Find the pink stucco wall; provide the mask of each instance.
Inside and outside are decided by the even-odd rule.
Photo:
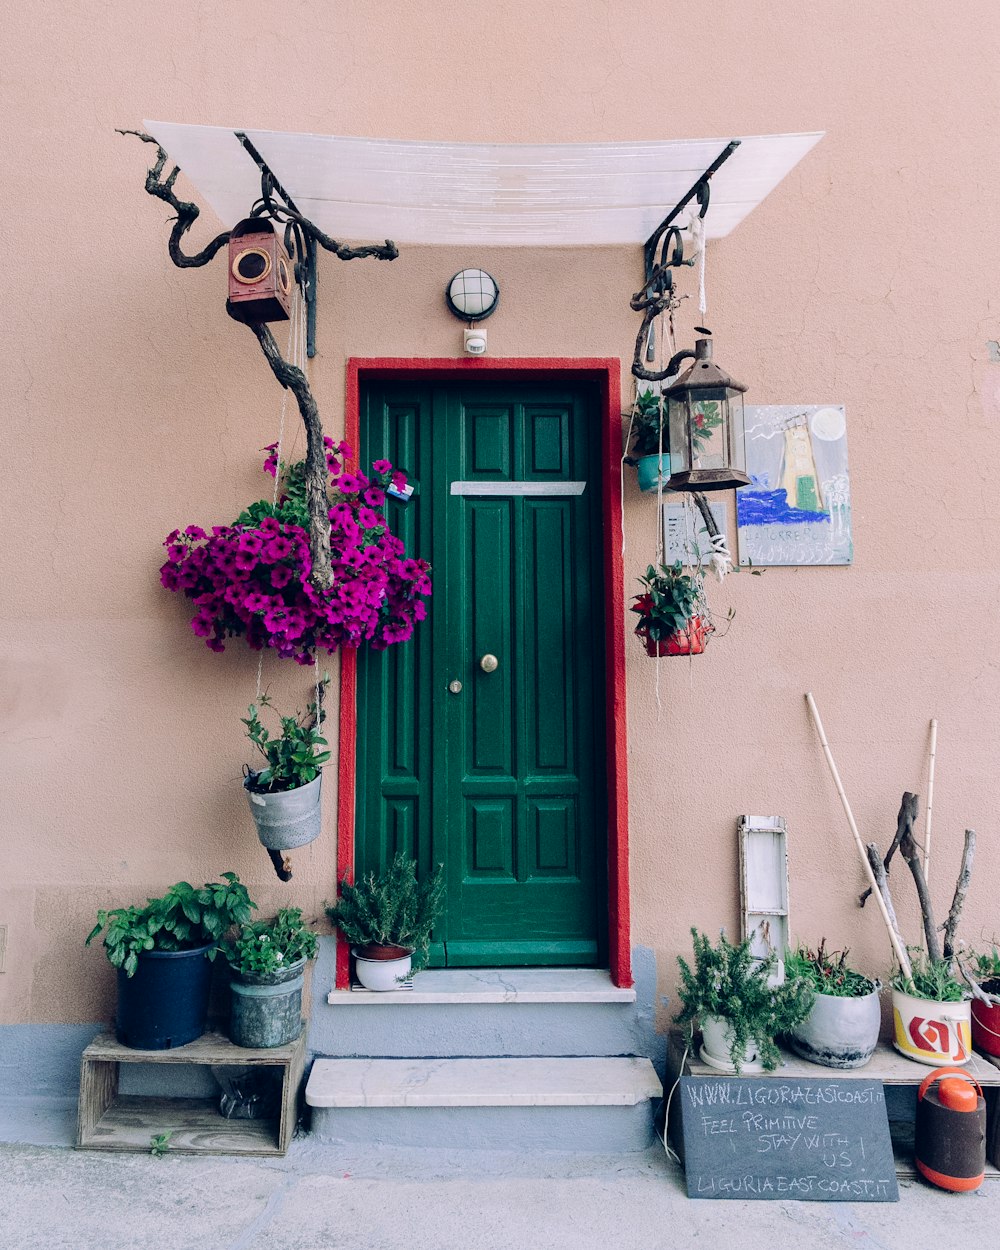
[[[656,948],[666,993],[689,926],[737,926],[737,814],[782,813],[789,820],[794,932],[843,944],[881,971],[889,956],[875,913],[854,908],[861,875],[801,697],[815,691],[864,835],[887,841],[903,788],[922,789],[928,719],[940,718],[933,890],[944,908],[965,824],[981,832],[965,932],[973,940],[1000,928],[991,888],[999,868],[996,786],[1000,590],[995,559],[1000,370],[986,344],[1000,335],[996,256],[1000,225],[998,30],[990,4],[889,0],[879,5],[749,2],[702,15],[685,3],[512,2],[477,6],[441,0],[405,5],[123,4],[99,6],[22,5],[9,17],[2,103],[6,258],[3,611],[0,650],[0,757],[4,788],[0,923],[9,926],[0,1020],[89,1021],[110,1013],[113,979],[99,951],[81,946],[95,909],[236,868],[267,907],[289,897],[254,841],[238,779],[245,752],[238,719],[255,690],[256,658],[237,645],[216,657],[188,632],[182,606],[158,588],[159,540],[178,523],[226,521],[262,488],[256,449],[275,438],[281,398],[250,335],[224,315],[224,265],[180,273],[167,262],[165,211],[142,192],[148,149],[113,133],[145,117],[356,135],[502,141],[656,139],[825,129],[828,135],[774,195],[709,256],[710,319],[726,363],[757,403],[844,403],[848,409],[856,563],[852,568],[776,570],[727,582],[713,602],[738,609],[731,633],[694,664],[664,663],[658,714],[652,664],[628,638],[633,940]],[[321,262],[320,354],[312,375],[331,432],[341,423],[347,357],[459,354],[460,329],[441,304],[444,281],[464,263],[490,268],[505,292],[488,332],[493,356],[629,356],[636,326],[627,299],[641,279],[639,248],[540,251],[408,248],[395,264]],[[293,900],[315,913],[334,890],[334,785],[328,785],[326,835],[297,856]],[[627,484],[627,587],[651,557],[653,504]],[[264,679],[279,696],[305,701],[304,673],[266,660]],[[908,891],[897,876],[909,937],[918,938]]]

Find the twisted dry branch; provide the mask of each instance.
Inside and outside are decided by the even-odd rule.
[[[332,583],[327,487],[327,468],[322,425],[316,401],[304,372],[284,359],[266,322],[248,322],[264,353],[267,362],[279,383],[294,395],[307,434],[307,447],[305,480],[310,521],[311,578],[318,587],[326,590]],[[187,254],[181,249],[181,241],[200,215],[200,208],[192,202],[181,200],[174,189],[180,169],[176,164],[164,178],[169,156],[152,135],[135,130],[118,129],[117,133],[138,137],[142,142],[156,145],[157,157],[145,176],[146,192],[170,206],[176,214],[168,241],[168,253],[173,264],[181,269],[205,266],[229,241],[230,231],[219,234],[197,253]],[[293,221],[311,241],[343,260],[370,258],[393,260],[399,255],[394,242],[352,248],[335,240],[288,206],[275,204],[266,185],[262,200],[266,213],[276,221]]]

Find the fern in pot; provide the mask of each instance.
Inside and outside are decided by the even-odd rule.
[[[310,703],[304,716],[279,716],[281,733],[274,737],[260,719],[260,709],[274,706],[266,693],[257,704],[250,704],[247,718],[242,718],[248,737],[266,761],[266,767],[258,771],[246,767],[244,785],[260,841],[268,849],[281,851],[294,849],[312,842],[320,833],[322,820],[321,805],[322,766],[332,757],[320,728],[325,715],[320,704]]]
[[[692,927],[694,966],[678,956],[682,980],[677,992],[683,1007],[674,1020],[687,1028],[689,1041],[693,1041],[695,1020],[702,1029],[701,1058],[711,1067],[738,1074],[757,1060],[767,1072],[777,1068],[781,1057],[775,1040],[779,1034],[788,1033],[807,1016],[812,1006],[812,994],[806,982],[789,978],[779,985],[770,982],[778,960],[773,950],[763,961],[753,956],[749,939],[733,945],[722,932],[715,946],[708,937]]]
[[[432,930],[445,905],[443,866],[439,865],[425,881],[418,882],[414,860],[401,851],[383,873],[368,872],[353,884],[344,879],[336,905],[327,909],[328,916],[352,946],[356,974],[362,985],[371,990],[392,990],[427,962]]]
[[[785,962],[786,975],[809,986],[814,996],[809,1014],[788,1033],[789,1041],[796,1052],[809,1061],[835,1069],[851,1069],[864,1066],[871,1058],[878,1043],[881,1021],[879,998],[881,984],[850,967],[847,962],[848,950],[828,951],[824,937],[815,951],[801,943],[794,951],[786,951]]]

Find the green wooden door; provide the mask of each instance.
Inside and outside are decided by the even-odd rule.
[[[432,963],[449,965],[594,964],[604,962],[606,939],[606,824],[603,699],[603,597],[599,554],[600,514],[596,397],[581,383],[372,383],[362,392],[361,455],[364,463],[383,456],[407,472],[417,491],[409,503],[389,502],[390,522],[412,553],[431,561],[434,589],[428,614],[411,642],[359,656],[357,859],[359,872],[382,866],[401,847],[416,856],[422,874],[438,861],[447,865],[447,907],[432,949]]]

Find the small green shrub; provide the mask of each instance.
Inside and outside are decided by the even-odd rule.
[[[312,702],[303,716],[280,716],[281,735],[273,738],[260,720],[258,704],[250,704],[247,717],[241,720],[247,728],[247,736],[267,760],[267,767],[259,772],[249,771],[249,788],[259,793],[288,791],[308,784],[318,776],[322,767],[331,757],[331,751],[317,749],[327,746],[327,740],[320,734],[320,726],[325,714]],[[270,698],[265,694],[259,700],[260,707],[273,707]]]
[[[771,986],[767,981],[778,960],[774,951],[763,961],[753,958],[749,939],[733,945],[722,932],[716,947],[693,927],[694,967],[678,956],[682,980],[678,992],[683,1007],[674,1020],[688,1027],[689,1039],[693,1037],[694,1020],[714,1015],[731,1027],[730,1058],[738,1075],[745,1051],[751,1041],[756,1043],[762,1065],[768,1072],[777,1067],[781,1057],[774,1039],[805,1019],[812,1007],[813,993],[807,982],[788,978],[783,984]]]
[[[245,975],[264,976],[274,974],[302,960],[309,960],[315,957],[318,946],[317,935],[303,922],[301,908],[282,908],[271,921],[259,921],[242,927],[238,936],[226,949],[228,963],[236,971]]]
[[[785,962],[786,975],[793,979],[800,979],[809,984],[816,993],[837,997],[863,997],[873,992],[876,987],[873,980],[847,966],[848,950],[827,952],[825,937],[814,952],[801,943],[795,951],[786,951]]]
[[[920,947],[908,947],[913,975],[912,980],[905,977],[901,971],[897,971],[892,981],[892,988],[915,997],[936,1002],[960,1002],[969,995],[965,986],[954,974],[951,962],[945,959],[930,960]]]
[[[341,894],[335,906],[326,908],[328,916],[352,945],[394,945],[414,951],[412,967],[416,971],[426,963],[431,933],[444,905],[444,884],[443,865],[439,865],[425,882],[418,883],[415,862],[401,851],[382,874],[368,873],[353,885],[345,879],[341,885]]]

